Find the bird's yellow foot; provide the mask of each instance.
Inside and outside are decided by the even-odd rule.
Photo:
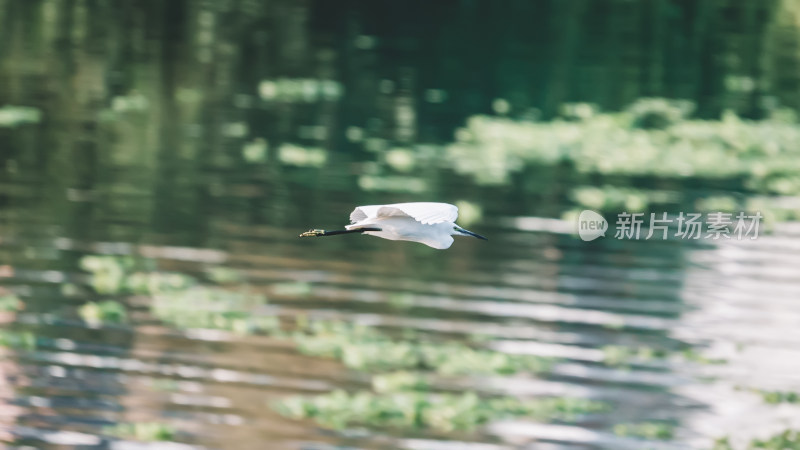
[[[316,229],[312,229],[299,235],[299,237],[315,237],[324,235],[325,231],[326,230]]]

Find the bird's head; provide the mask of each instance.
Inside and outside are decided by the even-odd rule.
[[[483,236],[465,229],[457,225],[454,225],[452,235],[460,235],[471,236],[480,239],[484,240],[488,240],[487,238]]]

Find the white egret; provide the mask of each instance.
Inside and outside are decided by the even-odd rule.
[[[301,234],[300,237],[310,237],[327,236],[350,233],[361,233],[391,240],[402,240],[422,243],[436,249],[448,249],[453,242],[452,235],[466,235],[480,239],[487,240],[487,238],[467,230],[455,224],[458,214],[458,209],[455,205],[444,203],[422,202],[382,205],[357,206],[350,215],[351,224],[346,226],[344,230],[327,231],[318,229],[313,229]]]

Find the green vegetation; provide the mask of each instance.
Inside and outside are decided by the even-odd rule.
[[[156,391],[171,392],[175,392],[179,391],[180,386],[179,381],[173,379],[165,378],[160,379],[153,379],[151,384],[151,388]]]
[[[105,323],[106,324],[112,323],[117,324],[127,323],[127,313],[123,304],[113,300],[107,300],[100,302],[88,302],[79,308],[78,313],[83,320],[90,325],[95,327]]]
[[[761,396],[765,402],[770,404],[791,403],[800,403],[800,393],[792,391],[773,391],[757,389],[737,388],[738,389],[745,389],[753,392]]]
[[[179,328],[201,328],[216,329],[245,334],[261,331],[275,331],[279,329],[279,320],[273,315],[257,315],[252,312],[266,304],[266,298],[260,295],[228,289],[200,286],[194,278],[183,274],[155,271],[153,261],[140,258],[109,256],[86,256],[81,261],[81,267],[92,273],[90,283],[98,293],[111,294],[131,293],[152,295],[151,311],[156,317]],[[107,301],[99,303],[90,302],[82,307],[78,313],[89,323],[110,322],[123,323],[125,318],[124,308],[118,302]],[[232,283],[239,278],[238,272],[223,268],[213,268],[208,271],[208,277],[219,283]]]
[[[186,275],[175,273],[154,271],[153,261],[141,258],[136,258],[129,256],[85,256],[81,261],[81,268],[93,274],[90,282],[96,293],[113,295],[118,294],[148,294],[167,291],[184,289],[196,283],[194,279]]]
[[[363,391],[352,394],[339,390],[328,394],[312,397],[290,397],[277,402],[275,407],[283,415],[297,419],[312,418],[323,426],[339,429],[354,425],[419,429],[428,428],[443,431],[470,430],[491,420],[518,417],[530,417],[546,420],[574,420],[581,415],[605,409],[603,404],[587,400],[564,398],[546,398],[526,401],[507,397],[495,398],[482,398],[473,392],[458,394],[434,394],[423,392],[399,392],[383,395]]]
[[[429,190],[429,186],[426,180],[418,177],[404,176],[370,175],[367,174],[359,176],[358,183],[359,188],[365,191],[381,191],[407,193],[413,193],[420,194]]]
[[[287,143],[283,143],[278,149],[278,158],[282,164],[304,167],[323,167],[327,161],[327,152],[324,148],[310,147],[303,147],[298,145]]]
[[[24,304],[19,297],[10,292],[5,292],[0,289],[0,312],[13,312],[18,311],[24,308]]]
[[[221,266],[208,267],[205,272],[208,279],[218,284],[228,284],[241,283],[244,279],[243,275],[237,270]]]
[[[671,440],[674,436],[674,426],[670,424],[659,422],[644,422],[642,423],[627,423],[615,425],[613,429],[614,434],[623,437],[632,437],[655,440]]]
[[[483,211],[480,205],[466,200],[459,200],[454,203],[458,207],[459,213],[458,221],[462,226],[466,227],[479,222],[483,219]]]
[[[737,386],[736,390],[743,390],[751,392],[761,396],[764,402],[770,404],[779,404],[786,403],[795,404],[800,403],[800,393],[793,391],[779,391],[767,390]]]
[[[198,328],[223,330],[243,334],[251,334],[257,332],[279,332],[280,326],[278,318],[273,315],[258,315],[253,311],[266,304],[266,298],[261,295],[218,288],[195,286],[187,289],[154,293],[150,309],[154,315],[165,322],[182,329],[191,329]]]
[[[396,291],[388,294],[388,298],[386,304],[397,310],[405,310],[414,307],[414,294],[407,292]]]
[[[263,163],[267,161],[269,152],[269,145],[267,141],[262,138],[257,138],[252,141],[245,144],[242,149],[242,155],[245,161],[249,163]]]
[[[800,430],[790,430],[788,429],[765,440],[754,440],[751,444],[751,449],[785,450],[800,450]]]
[[[647,361],[666,358],[668,356],[668,352],[664,350],[647,347],[632,347],[609,345],[602,348],[604,356],[603,362],[607,365],[612,366],[625,366],[634,360]]]
[[[151,311],[156,317],[180,329],[217,329],[241,334],[264,333],[274,337],[292,339],[301,353],[338,359],[349,369],[372,372],[372,392],[349,393],[338,391],[315,397],[289,397],[277,403],[275,408],[287,417],[312,419],[324,426],[339,428],[355,425],[436,429],[441,431],[470,430],[489,421],[510,417],[525,417],[546,420],[571,420],[580,415],[602,409],[604,404],[581,399],[551,398],[524,401],[505,397],[482,398],[475,393],[449,394],[431,392],[431,376],[482,375],[503,375],[547,372],[555,361],[551,358],[509,354],[473,347],[462,342],[429,340],[409,331],[393,338],[373,327],[333,320],[309,320],[304,316],[298,317],[294,331],[286,334],[275,314],[257,313],[266,308],[267,300],[263,295],[228,288],[200,286],[195,278],[181,274],[155,271],[153,261],[117,256],[86,256],[80,264],[93,274],[90,283],[100,294],[148,294],[152,296]],[[603,350],[605,365],[625,366],[634,361],[645,361],[675,357],[706,364],[719,362],[704,357],[691,348],[677,352],[647,347],[605,346]],[[88,302],[79,309],[80,316],[89,324],[124,323],[128,320],[125,307],[117,301]],[[647,422],[635,424],[617,424],[613,430],[616,435],[651,439],[672,439],[673,427],[665,423]],[[120,424],[108,433],[143,440],[171,439],[172,430],[159,423]],[[0,335],[0,345],[16,348],[35,349],[37,340],[32,333],[2,331]],[[233,284],[242,280],[238,271],[213,266],[205,272],[209,279],[220,284]],[[304,296],[310,293],[309,283],[281,283],[272,287],[278,295]],[[799,402],[797,393],[758,391],[768,403]],[[754,443],[752,448],[780,448],[768,446],[796,438],[789,432],[768,441]],[[19,300],[11,295],[0,298],[0,308],[17,308]],[[487,338],[471,340],[471,346],[481,346]],[[408,303],[396,298],[397,306]]]
[[[300,103],[311,103],[321,101],[334,101],[340,98],[343,93],[343,88],[342,84],[334,80],[306,79],[280,78],[275,80],[265,80],[261,81],[258,87],[259,95],[263,100],[273,102]]]
[[[723,364],[726,360],[707,358],[692,348],[687,348],[683,350],[675,352],[643,346],[637,347],[630,347],[609,345],[602,348],[604,356],[603,363],[609,366],[624,367],[635,361],[645,362],[662,359],[675,358],[702,364]]]
[[[701,354],[694,348],[686,348],[679,353],[680,357],[687,361],[689,361],[701,364],[709,364],[713,365],[722,364],[726,363],[726,360],[722,359],[709,358]]]
[[[6,347],[23,350],[35,350],[37,346],[37,338],[32,332],[26,331],[18,332],[6,330],[0,330],[0,347]]]
[[[81,259],[80,265],[82,269],[87,271],[92,274],[90,282],[95,291],[101,294],[115,294],[122,293],[125,289],[124,283],[125,283],[126,272],[134,271],[135,259],[128,257],[102,256],[86,256]]]
[[[429,389],[429,384],[426,376],[419,373],[402,371],[380,374],[372,376],[372,387],[375,392],[382,393],[406,391],[423,391]]]
[[[0,108],[0,128],[7,127],[11,128],[26,124],[31,124],[40,123],[42,114],[40,110],[34,107],[6,105],[1,107]]]
[[[721,211],[761,211],[767,224],[800,218],[800,210],[779,202],[776,197],[800,194],[800,148],[794,144],[800,140],[800,127],[796,115],[777,109],[769,119],[758,121],[744,120],[729,112],[719,120],[698,120],[690,117],[693,108],[690,103],[660,99],[641,99],[622,112],[601,114],[592,105],[565,105],[562,117],[548,122],[519,121],[497,116],[474,116],[468,119],[465,127],[457,130],[455,142],[445,147],[443,156],[458,173],[472,178],[480,185],[502,185],[511,182],[511,175],[531,166],[548,167],[563,167],[575,175],[592,176],[592,184],[570,188],[569,197],[578,207],[604,211],[645,212],[657,205],[684,206],[700,212]],[[738,201],[730,196],[699,200],[679,190],[674,181],[692,179],[699,186],[718,186],[722,180],[751,196]],[[676,187],[669,189],[649,189],[633,187],[619,187],[621,178],[645,177]],[[609,181],[605,184],[596,182],[597,177]]]
[[[332,320],[309,320],[304,316],[298,317],[294,331],[285,334],[276,315],[257,313],[266,307],[267,299],[259,294],[225,288],[201,286],[193,278],[183,275],[153,271],[152,263],[131,258],[87,256],[81,266],[92,273],[91,285],[101,293],[139,293],[152,295],[151,311],[159,319],[180,329],[217,329],[243,334],[266,333],[274,337],[291,339],[302,353],[339,359],[347,368],[369,372],[392,371],[373,375],[372,382],[374,391],[351,394],[339,391],[317,397],[290,397],[275,405],[282,414],[297,418],[312,418],[324,425],[339,428],[353,424],[458,430],[467,430],[491,420],[507,417],[525,416],[545,419],[570,420],[578,415],[600,409],[603,404],[579,399],[557,398],[522,401],[511,398],[479,398],[477,394],[435,394],[428,391],[430,373],[442,376],[465,375],[504,375],[526,372],[540,373],[550,369],[554,359],[524,355],[510,355],[490,350],[473,348],[464,343],[448,341],[442,342],[421,338],[412,332],[401,333],[401,337],[391,337],[372,327]],[[124,309],[117,301],[84,304],[80,311],[86,322],[124,321]],[[156,424],[125,424],[114,433],[136,436],[151,436],[167,432]],[[306,296],[311,288],[307,283],[278,284],[273,288],[281,295]],[[234,283],[238,278],[236,272],[214,267],[206,273],[209,278],[220,283]]]
[[[387,165],[396,171],[406,173],[410,172],[417,166],[417,162],[415,158],[414,151],[411,149],[399,148],[393,148],[383,152],[383,159]]]
[[[151,442],[160,441],[170,441],[174,439],[176,432],[175,428],[167,424],[155,422],[139,422],[137,423],[122,423],[104,428],[104,433],[111,436],[126,439],[132,439]]]
[[[587,208],[598,211],[620,212],[618,211],[637,212],[645,211],[654,204],[678,203],[679,195],[675,192],[670,191],[638,189],[629,187],[621,187],[610,185],[604,185],[600,187],[592,186],[581,186],[571,189],[570,198],[583,209]]]
[[[800,395],[796,392],[767,391],[766,391],[762,391],[761,394],[765,402],[772,404],[785,403],[800,403]]]
[[[715,439],[715,441],[713,445],[712,450],[733,450],[733,448],[731,444],[730,443],[729,438],[725,437],[721,437],[723,438],[719,438]]]
[[[743,120],[732,113],[726,113],[720,121],[689,119],[691,107],[684,102],[676,102],[663,99],[642,99],[620,113],[598,113],[587,105],[583,114],[545,123],[514,121],[500,117],[476,116],[469,119],[466,126],[456,133],[457,141],[447,148],[447,155],[459,173],[472,176],[481,184],[501,184],[507,182],[509,174],[520,170],[528,163],[547,165],[570,163],[579,173],[632,176],[655,176],[667,178],[695,177],[713,179],[743,177],[747,187],[757,192],[784,194],[800,192],[800,149],[794,144],[800,140],[800,125],[778,116],[759,122]]]
[[[292,336],[300,351],[311,355],[332,357],[341,360],[345,366],[355,370],[372,371],[391,370],[395,372],[377,374],[372,377],[373,393],[364,391],[351,394],[341,391],[315,397],[289,397],[277,403],[276,408],[280,413],[293,418],[312,418],[325,427],[342,428],[356,424],[381,427],[430,428],[442,431],[470,430],[489,421],[510,417],[530,417],[546,420],[571,420],[581,414],[602,409],[604,404],[581,399],[555,398],[523,401],[508,397],[482,398],[471,392],[460,394],[436,394],[430,392],[429,373],[435,373],[441,376],[463,375],[512,374],[520,372],[542,372],[548,370],[554,361],[550,358],[510,355],[493,351],[474,349],[462,343],[430,341],[418,338],[411,333],[403,339],[393,339],[370,327],[337,321],[314,321],[300,320],[298,330]]]
[[[311,292],[311,286],[308,282],[297,281],[283,282],[272,284],[272,292],[276,295],[291,297],[307,297]]]
[[[764,450],[800,450],[800,430],[792,430],[788,429],[765,440],[760,440],[756,439],[750,442],[746,449],[751,450],[763,449]],[[724,437],[716,440],[711,450],[738,450],[730,442],[729,438]]]
[[[447,375],[462,374],[511,374],[519,372],[545,372],[551,367],[554,359],[525,355],[511,355],[490,350],[474,349],[462,343],[446,342],[435,342],[423,340],[397,340],[391,339],[380,333],[375,328],[334,321],[316,321],[311,323],[307,329],[293,334],[293,338],[301,352],[311,355],[332,357],[340,360],[351,369],[371,371],[408,369],[428,370]]]

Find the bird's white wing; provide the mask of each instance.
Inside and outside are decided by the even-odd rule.
[[[354,224],[368,218],[372,218],[377,217],[378,209],[385,205],[368,205],[364,206],[358,206],[351,212],[350,216],[350,220],[351,224]]]
[[[458,208],[454,205],[445,203],[423,202],[416,202],[414,203],[402,203],[379,206],[377,212],[377,217],[386,216],[392,216],[405,215],[413,218],[417,221],[423,224],[433,224],[445,222],[455,222],[458,215]]]

